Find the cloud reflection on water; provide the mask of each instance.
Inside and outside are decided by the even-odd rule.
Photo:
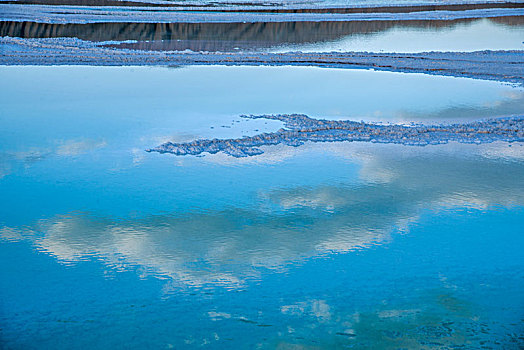
[[[100,217],[81,212],[62,214],[40,220],[30,227],[4,227],[0,230],[2,239],[9,241],[29,240],[38,251],[55,256],[60,263],[70,264],[93,258],[103,261],[109,270],[140,269],[142,276],[153,275],[173,283],[193,287],[218,286],[229,288],[242,288],[248,279],[258,279],[265,268],[282,273],[290,266],[303,263],[309,258],[364,249],[389,242],[394,232],[408,232],[410,224],[416,222],[421,212],[460,209],[490,210],[497,207],[521,206],[524,202],[524,168],[522,146],[501,143],[487,146],[455,145],[439,146],[433,149],[381,145],[366,147],[362,144],[342,144],[330,149],[361,164],[360,182],[353,184],[331,184],[285,188],[273,188],[258,192],[257,205],[253,207],[230,207],[221,209],[192,211],[186,214],[176,213],[135,218]]]
[[[96,140],[94,139],[83,138],[79,139],[57,140],[54,145],[51,145],[47,147],[37,147],[31,148],[21,151],[0,151],[0,179],[12,173],[12,170],[21,167],[25,168],[45,159],[53,156],[64,157],[74,157],[100,149],[107,146],[107,142],[102,139]]]

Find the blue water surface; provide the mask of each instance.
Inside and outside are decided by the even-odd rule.
[[[513,115],[522,112],[522,89],[493,82],[380,72],[306,68],[219,67],[159,68],[40,67],[0,67],[0,136],[0,342],[7,349],[263,348],[274,349],[354,348],[359,349],[474,349],[483,348],[517,349],[523,345],[524,291],[524,148],[521,144],[445,145],[421,147],[359,143],[325,143],[267,147],[263,155],[239,159],[220,154],[194,158],[147,153],[143,150],[167,139],[189,140],[202,137],[236,137],[281,128],[281,124],[247,121],[237,117],[243,113],[305,113],[319,117],[405,122],[468,120],[491,115]]]

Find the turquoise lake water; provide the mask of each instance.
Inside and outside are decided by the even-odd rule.
[[[360,143],[320,143],[294,147],[282,145],[264,148],[264,155],[239,159],[220,154],[201,157],[178,157],[144,152],[168,140],[238,137],[281,128],[278,122],[240,119],[240,114],[305,113],[312,117],[401,123],[456,122],[496,116],[522,115],[524,94],[521,87],[477,80],[371,71],[293,67],[111,67],[0,67],[0,342],[5,349],[67,349],[220,348],[305,349],[332,348],[380,349],[491,348],[518,349],[524,342],[524,145],[501,143],[477,145],[452,144],[422,147]]]

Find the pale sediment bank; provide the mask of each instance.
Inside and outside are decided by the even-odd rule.
[[[515,142],[524,142],[524,117],[490,119],[468,123],[444,125],[387,125],[343,120],[341,121],[314,119],[304,115],[294,114],[292,115],[277,115],[241,116],[245,118],[257,119],[262,118],[280,121],[284,122],[285,128],[272,133],[265,133],[253,136],[234,139],[206,139],[183,143],[167,142],[155,148],[147,150],[148,152],[171,153],[177,155],[198,155],[206,152],[212,154],[222,152],[234,157],[244,157],[258,155],[264,153],[259,147],[281,144],[297,147],[307,142],[350,142],[354,141],[380,143],[390,143],[417,146],[422,146],[452,142],[479,144],[498,141]]]
[[[213,1],[200,0],[179,2],[170,0],[78,0],[3,0],[1,4],[59,6],[106,7],[161,8],[182,11],[235,12],[261,12],[284,13],[379,13],[383,12],[394,13],[403,13],[440,10],[445,11],[459,11],[492,8],[518,8],[523,7],[519,0],[441,0],[437,2],[429,0],[391,1],[386,4],[380,1],[349,2],[325,1],[314,0],[306,3],[289,1],[273,1],[269,2],[264,0],[245,2]]]
[[[70,38],[25,39],[6,37],[0,37],[0,46],[2,50],[0,65],[86,65],[109,66],[181,66],[192,65],[263,66],[313,66],[335,68],[357,68],[461,77],[500,81],[520,84],[524,84],[524,50],[502,51],[450,52],[397,53],[346,52],[312,53],[295,52],[281,53],[221,53],[161,51],[151,51],[120,49],[100,46],[101,44]]]
[[[0,10],[2,21],[32,21],[44,23],[97,23],[120,22],[155,23],[198,23],[205,22],[210,23],[261,22],[336,21],[359,21],[404,20],[444,20],[509,16],[520,16],[524,7],[522,3],[492,4],[482,5],[478,4],[464,5],[459,7],[441,6],[396,7],[386,8],[381,7],[361,9],[344,8],[332,9],[320,7],[315,9],[294,9],[268,8],[239,7],[231,9],[225,8],[193,8],[189,12],[187,7],[174,8],[170,7],[94,6],[86,6],[64,5],[54,6],[34,4],[28,5],[15,2],[0,2]]]

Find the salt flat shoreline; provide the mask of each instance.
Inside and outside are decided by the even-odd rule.
[[[524,4],[518,3],[512,7],[486,7],[458,10],[452,10],[424,8],[420,11],[402,12],[373,12],[363,11],[359,12],[345,11],[332,12],[314,11],[307,12],[301,11],[286,11],[282,12],[274,11],[218,11],[196,10],[190,11],[171,8],[145,7],[89,6],[84,7],[71,5],[52,6],[46,5],[27,5],[0,2],[1,20],[6,21],[29,21],[60,24],[71,23],[105,23],[112,22],[161,23],[172,23],[176,22],[195,23],[273,22],[328,21],[370,21],[393,20],[446,20],[476,18],[491,18],[522,15]]]
[[[254,1],[242,3],[233,3],[217,1],[208,2],[204,1],[193,1],[175,2],[168,0],[143,0],[139,1],[113,0],[78,0],[74,1],[68,0],[4,0],[0,4],[31,5],[66,6],[119,7],[163,8],[181,11],[260,12],[288,13],[295,12],[306,13],[311,12],[326,13],[405,12],[434,11],[439,10],[454,11],[489,8],[512,8],[523,7],[522,3],[517,0],[502,1],[498,0],[470,0],[466,2],[458,0],[454,1],[441,1],[437,3],[428,1],[419,1],[385,4],[378,2],[352,3],[342,4],[335,2],[330,3],[310,2],[304,4],[296,3]]]
[[[1,50],[0,65],[85,65],[108,66],[183,66],[187,65],[266,66],[312,66],[334,68],[357,68],[401,72],[472,78],[519,84],[524,85],[524,50],[502,51],[453,52],[397,53],[348,52],[312,53],[295,52],[283,53],[218,53],[162,51],[147,51],[111,48],[95,43],[72,38],[26,39],[6,37],[0,37],[0,46]]]
[[[282,144],[297,147],[302,145],[306,142],[358,142],[389,143],[416,146],[423,146],[453,142],[478,144],[498,141],[513,142],[524,142],[524,116],[508,118],[499,118],[473,122],[444,125],[402,125],[390,124],[386,125],[344,120],[337,121],[311,118],[305,115],[294,114],[292,115],[276,115],[242,116],[243,118],[276,120],[284,122],[286,129],[282,128],[275,132],[234,139],[205,139],[182,143],[167,142],[157,147],[147,150],[148,152],[171,153],[177,155],[199,155],[205,152],[212,154],[221,152],[237,158],[260,155],[265,152],[258,147]]]

